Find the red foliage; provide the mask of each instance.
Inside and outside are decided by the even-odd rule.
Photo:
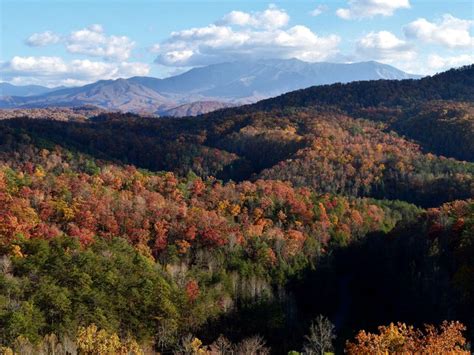
[[[194,302],[198,297],[200,293],[199,286],[196,280],[191,280],[187,282],[185,289],[186,294],[188,298],[191,302]]]

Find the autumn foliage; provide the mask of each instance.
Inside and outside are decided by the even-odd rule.
[[[445,322],[438,328],[432,325],[426,325],[423,331],[403,323],[391,324],[388,326],[380,326],[377,333],[372,333],[361,330],[357,335],[354,342],[348,342],[346,346],[347,354],[414,354],[418,353],[423,354],[469,354],[470,352],[466,350],[466,340],[463,336],[463,331],[467,330],[464,325],[458,322]]]
[[[317,193],[307,188],[295,188],[289,183],[268,180],[224,184],[212,178],[204,180],[193,175],[183,180],[172,173],[150,174],[130,166],[122,167],[105,164],[97,167],[93,174],[86,171],[94,163],[81,156],[74,160],[58,147],[51,151],[28,147],[23,151],[24,161],[5,160],[0,168],[0,219],[1,242],[5,247],[18,236],[49,239],[66,234],[78,239],[84,247],[92,243],[95,237],[106,238],[117,236],[125,238],[143,254],[163,261],[173,256],[184,257],[201,248],[243,248],[249,256],[266,255],[270,267],[280,260],[289,260],[300,252],[311,253],[318,251],[305,242],[310,238],[322,247],[336,237],[339,243],[346,243],[371,231],[382,229],[395,222],[390,213],[369,200],[357,200]],[[250,241],[255,238],[265,241],[265,254],[253,253]]]
[[[474,331],[474,184],[473,65],[419,80],[361,82],[309,88],[247,106],[214,112],[197,118],[164,119],[128,114],[97,112],[93,109],[39,109],[0,113],[0,350],[46,354],[53,345],[73,353],[139,353],[149,345],[151,352],[265,354],[269,352],[266,341],[278,351],[303,348],[343,351],[347,334],[398,319],[407,322],[380,327],[376,333],[361,330],[345,349],[350,353],[465,353]],[[323,314],[327,331],[309,324],[317,314]],[[417,329],[406,324],[440,323],[445,319],[460,320]],[[303,336],[310,325],[310,337]]]

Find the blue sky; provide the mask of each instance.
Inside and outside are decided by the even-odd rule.
[[[314,1],[301,0],[281,1],[241,1],[221,0],[217,1],[145,0],[29,0],[0,0],[1,23],[0,80],[20,85],[33,83],[51,86],[62,85],[78,85],[97,80],[140,75],[163,77],[184,71],[192,67],[245,58],[296,58],[311,62],[326,61],[345,62],[377,60],[410,72],[428,74],[474,62],[474,3],[470,0],[364,0]]]

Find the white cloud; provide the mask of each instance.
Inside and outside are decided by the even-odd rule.
[[[454,67],[458,67],[474,63],[474,54],[472,53],[470,54],[462,54],[455,56],[442,57],[436,54],[433,54],[428,57],[427,64],[430,72],[437,72],[446,70]]]
[[[348,8],[340,8],[336,11],[336,15],[342,18],[347,20],[351,19],[370,18],[376,16],[376,15],[389,16],[393,15],[394,12],[399,9],[410,8],[409,0],[348,0]]]
[[[26,44],[33,46],[45,46],[61,42],[65,45],[67,51],[71,53],[91,56],[96,57],[101,57],[106,60],[119,61],[123,61],[128,59],[135,44],[131,39],[125,36],[106,35],[102,25],[94,24],[86,28],[71,32],[69,35],[61,36],[50,31],[40,33],[36,33],[32,35],[26,40]]]
[[[338,52],[340,37],[335,35],[320,36],[301,24],[286,29],[289,19],[285,12],[271,5],[266,11],[252,14],[236,11],[227,14],[222,20],[208,26],[188,29],[171,33],[169,38],[153,47],[153,51],[158,54],[155,63],[170,66],[197,66],[242,59],[269,58],[296,58],[307,61],[318,61],[330,59]],[[274,12],[281,15],[269,16]]]
[[[138,76],[147,75],[151,69],[148,64],[136,62],[122,62],[116,63],[86,60],[74,60],[67,62],[59,57],[25,57],[15,56],[9,61],[0,64],[0,73],[3,80],[18,84],[39,84],[51,86],[66,85],[78,85],[93,82],[102,79],[114,79],[122,77]]]
[[[256,28],[273,29],[280,28],[286,26],[289,21],[289,17],[285,10],[280,9],[274,5],[270,5],[267,9],[262,12],[248,13],[240,11],[233,11],[225,15],[217,24],[220,25],[227,25],[248,26]]]
[[[61,40],[60,36],[51,31],[44,31],[46,32],[39,33],[35,33],[33,34],[25,41],[27,45],[35,47],[45,46],[58,43]]]
[[[310,15],[314,17],[321,15],[324,12],[328,9],[327,6],[323,5],[318,5],[315,9],[309,12]]]
[[[407,38],[416,39],[420,40],[424,42],[439,44],[451,48],[474,48],[474,38],[470,34],[470,28],[474,26],[474,21],[470,20],[465,20],[457,18],[449,14],[444,14],[441,20],[434,22],[430,22],[424,18],[420,18],[404,27],[404,33]]]
[[[127,60],[130,56],[131,51],[135,44],[132,40],[125,36],[106,35],[101,25],[96,24],[83,29],[71,33],[66,40],[66,49],[71,53],[80,54],[98,57],[101,57],[107,60],[116,60],[120,61]]]
[[[412,60],[416,57],[416,53],[412,46],[403,40],[397,37],[389,31],[380,31],[378,32],[371,32],[357,41],[356,46],[356,55],[361,59],[379,60],[388,63],[396,63],[402,61]]]

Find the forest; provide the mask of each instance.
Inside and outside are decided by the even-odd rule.
[[[221,110],[196,117],[174,118],[142,117],[134,114],[97,112],[92,118],[49,114],[46,109],[0,121],[0,348],[3,353],[74,354],[195,354],[448,353],[469,354],[474,333],[474,65],[417,80],[359,82],[309,88],[247,106]]]

